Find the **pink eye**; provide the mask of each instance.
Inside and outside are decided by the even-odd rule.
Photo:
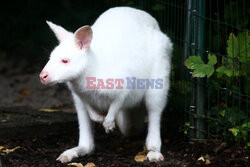
[[[69,62],[69,59],[62,59],[61,62],[65,64]]]

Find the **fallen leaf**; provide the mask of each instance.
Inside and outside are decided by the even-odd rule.
[[[147,156],[145,155],[136,155],[134,159],[136,162],[144,162],[147,158]]]
[[[61,110],[56,109],[52,109],[43,108],[39,109],[39,111],[48,112],[59,112]]]
[[[15,151],[16,150],[21,148],[22,147],[18,146],[12,149],[6,149],[1,152],[3,152],[7,154],[8,154]]]
[[[96,167],[96,166],[93,162],[89,162],[83,167]]]
[[[207,159],[205,161],[205,165],[210,165],[211,163],[211,161]]]
[[[32,139],[32,142],[36,142],[37,140],[36,136],[35,138]]]
[[[138,162],[144,162],[147,158],[147,156],[148,150],[144,150],[144,151],[138,153],[134,158],[135,161]]]
[[[23,96],[27,95],[30,95],[31,93],[31,91],[27,88],[22,88],[19,92],[20,95],[25,95]]]
[[[199,157],[197,161],[201,161],[205,162],[205,158],[202,156],[200,158]]]
[[[84,166],[80,163],[69,163],[68,166],[83,167]]]
[[[0,150],[4,149],[4,146],[0,146]]]

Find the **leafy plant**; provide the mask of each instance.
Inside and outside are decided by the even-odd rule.
[[[207,124],[210,130],[210,134],[215,135],[220,134],[218,135],[225,138],[225,139],[237,141],[245,141],[246,147],[250,147],[250,143],[246,143],[247,142],[247,136],[250,132],[250,123],[248,120],[248,111],[244,111],[239,108],[235,106],[226,106],[230,103],[230,99],[234,99],[241,100],[241,104],[249,103],[247,99],[243,99],[243,96],[236,96],[231,94],[231,92],[239,92],[242,94],[249,94],[250,90],[250,86],[249,80],[247,77],[250,73],[250,37],[248,32],[242,32],[237,35],[230,33],[228,37],[226,50],[228,55],[222,57],[219,55],[212,55],[208,54],[208,62],[206,63],[202,60],[200,56],[191,56],[183,63],[187,68],[193,71],[192,76],[196,78],[210,78],[207,82],[209,85],[208,89],[210,90],[210,99],[216,99],[215,94],[215,88],[222,88],[226,86],[227,90],[230,90],[230,96],[231,98],[227,100],[227,105],[223,102],[225,100],[223,95],[228,96],[227,92],[225,91],[220,94],[220,104],[225,104],[223,107],[213,106],[207,112]],[[188,132],[187,130],[188,126],[186,124],[184,133]],[[247,81],[245,85],[239,84],[243,81]],[[241,82],[238,81],[240,77]],[[215,73],[216,75],[212,75]]]
[[[240,140],[244,140],[246,143],[247,139],[247,136],[250,131],[250,122],[246,122],[240,125],[241,126],[236,126],[232,128],[228,129],[233,135],[235,140],[238,141]],[[250,142],[249,141],[246,145],[246,148],[250,147]]]
[[[246,148],[247,146],[247,135],[249,134],[250,130],[250,123],[248,119],[247,118],[247,113],[243,111],[236,107],[228,107],[224,105],[220,105],[224,107],[212,107],[207,113],[207,117],[211,119],[207,119],[207,122],[210,130],[209,133],[211,135],[220,135],[217,137],[222,137],[228,141],[232,140],[237,141],[244,141],[246,144]]]
[[[222,60],[222,65],[220,66],[215,70],[214,66],[217,62],[218,61],[216,56],[214,55],[208,55],[208,62],[206,65],[203,61],[200,56],[190,56],[184,63],[187,68],[193,70],[193,77],[197,77],[201,78],[205,77],[209,78],[214,72],[215,71],[217,72],[217,77],[220,78],[224,75],[228,77],[237,76],[241,76],[239,75],[246,76],[248,72],[249,73],[250,73],[249,68],[247,63],[250,63],[250,37],[248,33],[247,32],[243,32],[238,35],[238,37],[236,37],[232,32],[229,36],[227,43],[227,53],[228,53],[227,57],[223,57]]]
[[[231,58],[235,58],[240,61],[246,63],[244,62],[250,61],[250,56],[246,54],[249,53],[250,45],[250,37],[248,33],[249,32],[247,32],[239,33],[238,37],[236,37],[232,32],[229,36],[229,38],[227,42],[227,52],[229,57]]]
[[[223,57],[222,59],[222,63],[223,65],[224,63],[225,69],[230,76],[228,77],[235,76],[246,76],[249,70],[247,67],[247,63],[249,63],[250,61],[250,54],[249,56],[250,50],[250,37],[248,33],[246,32],[242,32],[244,33],[239,33],[238,37],[237,35],[236,37],[232,32],[229,36],[227,43],[227,49],[228,57]]]
[[[189,131],[190,127],[190,122],[185,122],[184,130],[184,134],[187,135]]]

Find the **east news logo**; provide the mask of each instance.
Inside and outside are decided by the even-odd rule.
[[[93,77],[86,77],[87,84],[86,89],[163,89],[163,80],[162,78],[152,79],[138,79],[135,77],[126,77],[126,79],[118,79],[112,78],[104,79]]]

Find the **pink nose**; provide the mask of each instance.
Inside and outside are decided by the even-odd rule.
[[[49,73],[46,71],[42,71],[40,74],[40,78],[43,83],[48,83],[49,81]]]

